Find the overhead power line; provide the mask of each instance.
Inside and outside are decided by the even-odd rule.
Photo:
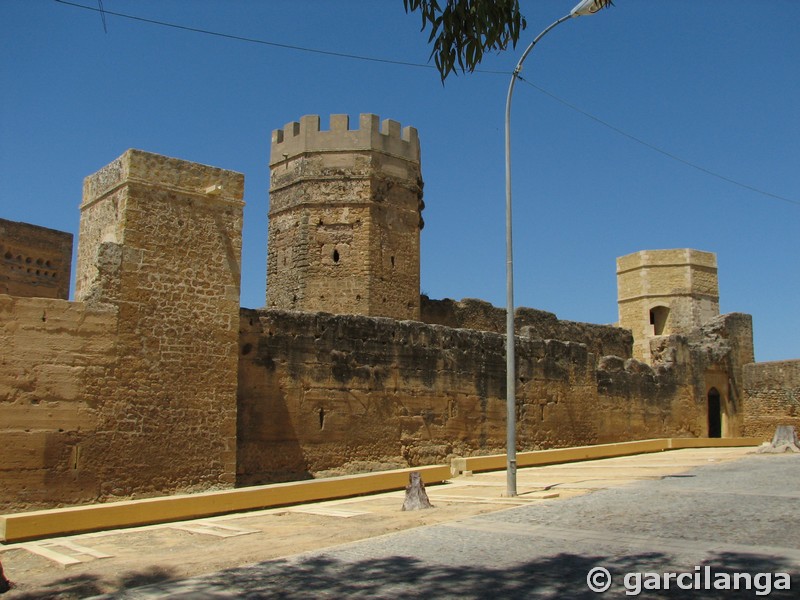
[[[269,41],[261,39],[225,33],[111,11],[103,8],[102,0],[99,0],[99,9],[65,0],[55,0],[55,2],[77,8],[101,13],[105,30],[105,14],[149,24],[248,43],[340,58],[409,67],[431,69],[436,69],[435,65],[345,53]],[[755,193],[800,207],[800,201],[769,192],[738,181],[691,162],[637,137],[607,122],[518,75],[519,79],[536,90],[578,113],[630,140],[673,160],[713,177]],[[476,73],[489,74],[513,75],[510,71],[475,69]]]
[[[633,135],[568,102],[545,89],[529,81],[518,75],[519,79],[543,94],[555,100],[565,106],[583,115],[601,125],[621,135],[626,138],[663,155],[673,160],[711,176],[753,192],[775,199],[799,206],[800,202],[786,197],[771,193],[738,181],[693,163]]]
[[[243,42],[268,46],[335,57],[420,68],[436,69],[433,65],[372,57],[318,49],[269,41],[261,39],[225,33],[162,21],[102,9],[62,0],[55,0],[55,2],[73,7],[105,14],[136,21],[169,28],[197,33]],[[500,71],[496,73],[505,73]]]

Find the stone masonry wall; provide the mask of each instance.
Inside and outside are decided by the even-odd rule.
[[[716,254],[690,249],[670,249],[666,250],[645,250],[617,258],[619,326],[631,330],[634,337],[633,355],[638,359],[650,362],[649,347],[650,339],[655,335],[687,334],[719,314],[719,298]]]
[[[314,475],[443,462],[452,455],[503,453],[505,445],[505,381],[504,336],[496,333],[377,318],[245,309],[241,310],[237,480],[240,485],[286,480]],[[691,389],[668,367],[657,373],[643,363],[623,358],[598,360],[583,344],[531,338],[532,329],[523,329],[517,341],[519,450],[527,450],[677,435],[698,435],[702,405],[696,405]]]
[[[113,374],[101,374],[87,385],[99,391],[96,430],[84,451],[88,467],[101,477],[101,498],[119,498],[234,485],[235,467],[236,387],[243,178],[241,174],[131,149],[115,161],[85,181],[78,255],[76,297],[92,306],[112,306],[118,309],[116,339]]]
[[[631,357],[632,336],[630,331],[618,327],[560,320],[552,313],[535,309],[520,307],[515,310],[515,329],[518,333],[524,326],[530,328],[529,336],[539,338],[575,342],[585,344],[590,352],[598,356],[613,355],[627,358]],[[444,325],[449,327],[487,331],[504,334],[506,330],[506,311],[482,300],[468,299],[457,301],[449,299],[433,300],[424,295],[421,298],[421,320],[426,323]]]
[[[0,294],[7,294],[15,296],[68,299],[70,288],[73,236],[69,233],[29,224],[0,219]]]
[[[348,115],[332,115],[330,131],[320,130],[319,116],[308,116],[273,133],[270,163],[270,192],[267,305],[271,308],[380,316],[416,320],[419,316],[420,239],[422,200],[419,143],[416,130],[387,119],[381,123],[376,115],[361,114],[358,129],[350,129]]]
[[[91,308],[83,304],[51,299],[22,298],[0,295],[0,483],[0,511],[42,508],[64,503],[89,502],[99,497],[101,480],[87,465],[84,449],[98,428],[98,408],[106,392],[90,383],[108,377],[115,363],[116,310]]]
[[[800,433],[800,360],[748,364],[743,367],[744,379],[744,435],[771,440],[777,425],[793,425]]]

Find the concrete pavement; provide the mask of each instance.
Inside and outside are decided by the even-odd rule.
[[[761,597],[770,575],[771,588],[791,585],[789,590],[771,589],[771,598],[798,598],[800,561],[800,457],[792,455],[751,455],[751,447],[683,450],[519,470],[519,498],[504,499],[505,472],[495,472],[459,478],[446,485],[427,488],[435,509],[402,514],[402,492],[165,525],[14,545],[3,549],[2,559],[10,578],[20,584],[7,598],[81,598],[108,591],[110,598],[295,598],[340,597],[513,598],[596,597],[587,587],[587,572],[599,566],[607,569],[614,580],[605,597],[629,597],[637,584],[636,572],[690,574],[681,581],[712,586],[707,590],[677,589],[674,578],[670,590],[640,589],[641,598]],[[750,574],[750,591],[714,590],[736,572]],[[50,543],[50,550],[78,561],[60,567],[30,546]],[[638,577],[640,588],[657,582]],[[78,554],[82,548],[96,554]]]

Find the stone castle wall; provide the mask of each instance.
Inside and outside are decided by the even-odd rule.
[[[234,485],[236,458],[236,404],[243,176],[234,173],[132,149],[84,182],[76,284],[77,303],[28,301],[3,296],[9,320],[3,320],[2,381],[5,387],[0,409],[0,447],[29,448],[20,455],[14,487],[0,487],[0,503],[17,507],[163,494]]]
[[[520,307],[515,310],[515,331],[520,331],[524,328],[529,328],[528,337],[575,342],[585,344],[590,352],[597,356],[614,355],[630,359],[633,340],[631,332],[619,327],[561,320],[553,313],[529,308]],[[420,320],[429,324],[436,324],[454,328],[469,329],[505,334],[506,328],[506,312],[504,308],[495,307],[487,302],[475,299],[464,299],[458,302],[450,299],[433,300],[423,295],[421,299],[421,313]]]
[[[362,114],[359,128],[351,131],[346,117],[333,116],[330,131],[320,131],[318,117],[306,117],[274,133],[272,146],[268,308],[239,309],[243,176],[227,171],[132,149],[84,181],[75,302],[0,294],[0,510],[11,510],[199,490],[445,461],[450,457],[505,451],[505,312],[479,300],[432,300],[419,296],[419,237],[422,203],[417,131]],[[669,436],[708,436],[716,419],[721,434],[770,436],[777,422],[796,422],[798,362],[753,365],[752,321],[747,314],[717,315],[715,256],[691,250],[647,251],[619,259],[620,316],[633,329],[560,321],[551,313],[529,309],[517,310],[518,449],[525,450]],[[663,335],[655,335],[648,313],[659,306],[670,310]]]
[[[700,429],[703,436],[710,436],[711,420],[718,420],[721,437],[743,437],[743,417],[746,404],[742,366],[754,362],[752,316],[741,313],[730,313],[712,318],[700,327],[686,334],[651,337],[649,348],[652,366],[658,371],[663,368],[679,371],[683,380],[693,388],[693,394],[699,403],[706,405]],[[720,405],[718,409],[707,404],[711,392],[719,394]]]
[[[72,234],[34,225],[0,219],[0,294],[7,294],[20,297],[36,297],[65,299],[69,298],[73,241]]]
[[[767,440],[771,439],[778,425],[792,425],[800,433],[800,360],[748,364],[743,367],[745,404],[743,429],[746,435]]]
[[[239,458],[237,477],[241,485],[308,477],[314,474],[384,467],[441,463],[452,455],[469,455],[504,452],[505,445],[505,381],[504,336],[497,333],[370,317],[243,309],[241,315],[238,436]],[[519,446],[525,450],[668,436],[701,436],[706,407],[695,401],[692,385],[666,366],[659,373],[632,359],[606,357],[601,361],[583,344],[530,337],[534,329],[525,327],[518,339]]]
[[[99,497],[101,480],[96,472],[86,468],[86,456],[82,451],[97,431],[103,391],[90,383],[109,376],[115,363],[116,311],[112,308],[91,308],[84,304],[52,299],[24,298],[0,295],[0,413],[0,511],[46,507],[64,503],[91,502]]]

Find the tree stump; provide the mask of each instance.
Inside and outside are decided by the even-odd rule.
[[[800,453],[800,444],[797,433],[794,426],[782,425],[777,427],[771,443],[762,445],[758,450],[759,453],[780,453],[789,452]]]
[[[419,472],[413,472],[409,474],[409,483],[406,488],[406,492],[402,510],[407,511],[425,509],[434,507],[430,502],[426,493],[424,484],[422,480]]]

